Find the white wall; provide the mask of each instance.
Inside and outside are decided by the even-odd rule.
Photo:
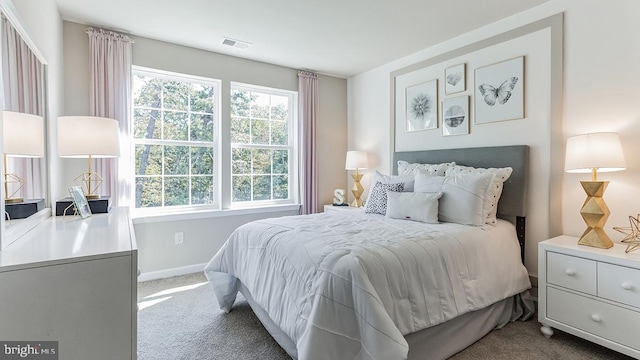
[[[596,131],[620,131],[629,169],[624,172],[604,174],[600,178],[612,180],[605,197],[612,213],[607,225],[608,234],[615,240],[622,238],[610,227],[626,225],[628,215],[637,214],[640,210],[631,200],[640,196],[640,187],[636,186],[640,175],[637,154],[640,144],[633,141],[640,129],[640,102],[633,100],[640,95],[640,68],[636,65],[640,54],[640,43],[636,39],[640,25],[634,18],[640,11],[640,2],[629,0],[606,2],[595,0],[556,0],[524,12],[351,78],[348,82],[349,132],[349,149],[363,149],[371,154],[372,167],[387,172],[391,169],[391,155],[393,148],[390,74],[400,69],[481,41],[562,12],[565,16],[564,114],[561,126],[549,122],[549,116],[542,113],[542,128],[531,134],[531,139],[519,129],[519,123],[534,121],[531,104],[527,103],[527,116],[525,120],[507,121],[483,130],[478,126],[472,129],[470,134],[455,139],[432,137],[433,143],[425,142],[424,149],[440,147],[466,147],[501,144],[528,141],[539,151],[538,156],[533,152],[532,168],[542,171],[532,176],[535,192],[528,194],[533,200],[528,212],[528,227],[533,216],[535,226],[542,226],[553,236],[551,215],[545,221],[538,214],[556,214],[562,218],[560,232],[578,237],[585,228],[579,212],[585,196],[578,182],[583,176],[554,171],[564,155],[562,148],[544,144],[553,141],[554,129],[563,128],[562,139],[575,134]],[[545,231],[529,232],[526,265],[532,275],[537,275],[537,255],[535,243],[545,239]],[[561,203],[554,198],[552,188],[561,184]],[[527,94],[527,101],[533,101],[535,106],[540,105],[542,100],[530,99]],[[505,49],[505,60],[511,57],[509,50]],[[467,75],[472,77],[472,69],[468,69]]]
[[[231,81],[297,91],[298,87],[297,70],[205,51],[141,37],[133,37],[135,41],[132,52],[134,65],[218,79],[222,80],[222,116],[223,130],[229,123],[229,90]],[[214,217],[204,219],[148,221],[136,222],[135,228],[139,249],[139,263],[143,272],[151,272],[203,263],[211,258],[237,226],[259,218],[297,214],[297,211],[281,211],[261,214]],[[346,188],[344,161],[346,152],[347,114],[346,92],[347,84],[346,80],[320,74],[319,87],[319,160],[319,212],[324,204],[331,202],[333,188]],[[65,83],[66,115],[87,115],[89,110],[88,90],[89,84],[89,61],[88,38],[85,32],[87,26],[64,21]],[[59,196],[63,196],[75,175],[84,171],[87,162],[64,158],[65,177],[57,190]],[[179,246],[174,245],[174,232],[184,232],[184,244]],[[230,186],[227,179],[222,179],[222,186]],[[230,156],[227,148],[221,156]]]

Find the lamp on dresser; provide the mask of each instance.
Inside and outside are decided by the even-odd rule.
[[[346,159],[345,170],[356,170],[355,174],[351,175],[354,181],[354,185],[352,189],[352,193],[355,199],[350,206],[361,207],[362,205],[362,201],[360,198],[364,190],[360,182],[362,178],[363,174],[359,173],[359,170],[367,169],[369,165],[368,164],[368,157],[366,151],[347,151]]]
[[[578,244],[608,249],[614,244],[604,230],[604,226],[610,214],[609,209],[603,199],[603,195],[610,181],[598,181],[597,172],[608,172],[626,170],[626,164],[618,133],[602,132],[574,136],[567,139],[565,165],[565,171],[571,173],[591,173],[592,177],[591,181],[580,181],[582,186],[587,195],[586,199],[580,211],[587,228],[579,239]]]
[[[5,202],[7,204],[21,203],[25,200],[17,195],[26,183],[26,180],[17,174],[8,172],[8,157],[15,157],[38,158],[44,156],[44,122],[43,117],[24,113],[8,111],[3,111],[2,116],[3,138],[4,168],[4,180]]]
[[[58,118],[58,154],[60,157],[75,158],[88,158],[88,169],[86,173],[81,174],[74,179],[77,185],[82,186],[86,199],[98,199],[100,196],[97,191],[103,181],[102,175],[92,171],[92,158],[112,158],[120,156],[119,130],[118,121],[109,118],[86,116],[66,116]]]

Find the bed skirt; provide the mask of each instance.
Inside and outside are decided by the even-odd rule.
[[[524,321],[530,318],[535,312],[535,306],[529,290],[523,292],[493,304],[485,308],[464,314],[441,324],[413,333],[404,336],[409,345],[408,360],[430,360],[445,359],[466,348],[484,336],[492,330],[501,328],[511,321],[520,320]],[[240,282],[239,291],[244,296],[254,312],[266,329],[281,347],[294,359],[298,359],[296,345],[270,318],[266,312],[256,303],[244,284]]]

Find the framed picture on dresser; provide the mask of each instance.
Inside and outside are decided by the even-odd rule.
[[[73,186],[69,188],[69,192],[73,200],[74,205],[77,213],[83,219],[91,216],[91,211],[87,200],[85,196],[81,187],[79,186]]]

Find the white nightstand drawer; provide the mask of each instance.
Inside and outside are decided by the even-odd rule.
[[[619,307],[553,288],[547,286],[547,317],[565,324],[640,351],[640,343],[636,330],[640,328],[640,313]]]
[[[636,269],[598,262],[598,296],[640,308],[640,270]]]
[[[591,260],[561,254],[552,252],[547,252],[547,282],[578,291],[593,295],[596,295],[596,262]]]
[[[363,211],[363,208],[354,207],[350,206],[340,206],[328,205],[324,205],[324,212],[352,212]]]

